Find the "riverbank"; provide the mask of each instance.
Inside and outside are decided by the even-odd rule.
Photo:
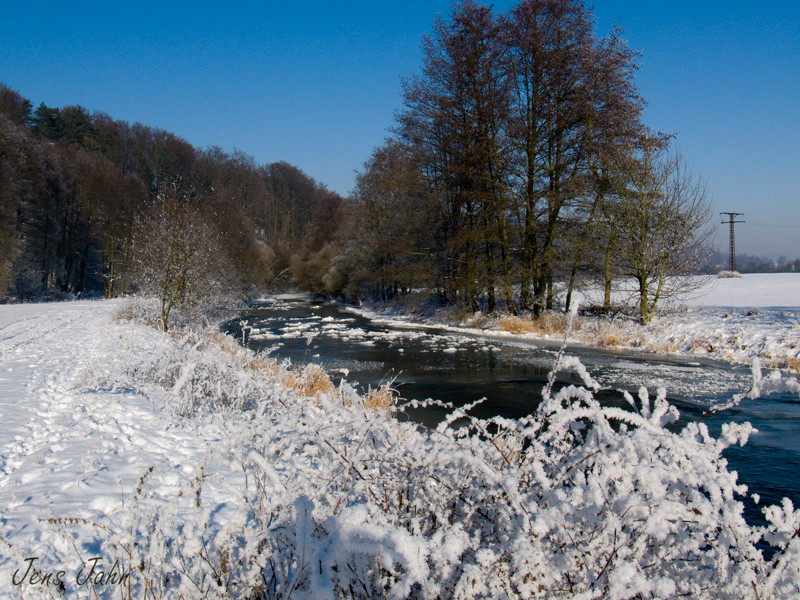
[[[214,329],[160,332],[139,322],[118,320],[119,301],[0,306],[0,592],[7,598],[142,598],[354,597],[359,598],[611,597],[792,598],[800,591],[800,542],[796,535],[800,514],[788,501],[768,509],[766,532],[744,521],[742,501],[752,501],[720,455],[725,446],[744,443],[752,429],[746,424],[723,427],[719,439],[711,438],[704,424],[689,424],[679,433],[666,428],[676,416],[662,396],[630,398],[631,412],[597,403],[591,378],[544,400],[536,415],[523,421],[467,419],[473,429],[456,431],[444,425],[431,431],[398,421],[347,386],[330,387],[315,369],[296,372],[282,361],[248,351]],[[797,393],[797,383],[765,378],[753,394],[782,386]],[[778,550],[777,559],[764,558],[756,545],[763,537]]]
[[[749,365],[755,357],[766,367],[800,370],[800,273],[746,274],[738,278],[711,279],[691,296],[661,312],[646,326],[639,325],[632,311],[618,311],[610,317],[580,310],[570,337],[570,342],[599,347],[634,349],[647,352],[702,357]],[[395,325],[436,326],[474,335],[487,334],[519,339],[542,340],[563,340],[565,319],[562,313],[548,313],[539,323],[526,316],[472,314],[464,315],[450,309],[426,309],[418,299],[406,299],[397,303],[368,303],[351,309],[379,321],[388,321]],[[599,295],[585,290],[579,298],[582,306],[596,305]],[[614,300],[619,306],[625,301],[625,297],[619,293]]]

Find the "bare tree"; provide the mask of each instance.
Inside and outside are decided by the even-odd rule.
[[[512,266],[507,207],[508,195],[507,139],[503,126],[507,111],[509,89],[500,24],[490,7],[473,0],[465,0],[453,4],[451,21],[437,18],[432,36],[426,36],[423,45],[423,63],[421,75],[404,82],[404,109],[399,115],[397,131],[400,140],[413,147],[420,171],[439,200],[444,218],[439,242],[442,287],[448,299],[472,311],[478,310],[480,294],[485,294],[488,310],[493,311],[496,302],[495,288],[499,281],[505,302],[511,310]]]
[[[612,241],[615,257],[622,269],[622,274],[636,281],[640,321],[644,325],[652,320],[657,303],[662,299],[678,297],[695,289],[702,283],[696,276],[709,257],[712,230],[707,226],[710,219],[710,207],[704,182],[688,172],[680,155],[670,152],[667,138],[662,135],[646,137],[633,154],[634,158],[623,167],[623,183],[616,202],[606,205],[605,213],[609,227],[613,232]]]
[[[149,212],[139,219],[134,240],[135,248],[135,279],[141,291],[155,296],[160,302],[160,320],[164,331],[168,330],[169,318],[172,310],[208,306],[221,301],[231,288],[230,269],[225,258],[217,232],[204,219],[197,207],[192,204],[185,195],[172,186],[159,194]]]
[[[351,216],[348,221],[349,235],[356,242],[348,250],[351,265],[350,280],[355,286],[369,290],[377,300],[389,300],[420,285],[431,285],[435,283],[433,253],[436,231],[441,221],[435,201],[409,156],[408,147],[394,140],[389,140],[382,146],[375,149],[371,157],[365,164],[365,171],[357,175],[356,186],[350,205]]]
[[[587,109],[591,104],[590,73],[598,65],[597,41],[592,32],[592,14],[580,0],[522,0],[511,12],[506,25],[506,37],[509,50],[509,69],[515,80],[514,101],[509,125],[516,155],[515,160],[521,195],[520,210],[523,226],[522,242],[521,303],[524,309],[530,303],[529,288],[533,283],[533,308],[536,313],[553,308],[553,277],[557,261],[556,244],[562,236],[565,214],[571,212],[575,203],[583,194],[591,114]],[[597,111],[605,110],[597,103]]]
[[[444,299],[474,311],[483,305],[490,313],[500,300],[511,313],[518,309],[512,291],[519,284],[519,308],[539,312],[553,307],[554,281],[568,258],[573,271],[568,289],[574,287],[579,266],[585,262],[582,252],[564,253],[565,241],[575,251],[592,226],[602,194],[605,161],[629,144],[630,133],[639,131],[641,104],[633,82],[635,52],[630,51],[617,32],[600,41],[593,35],[593,13],[579,0],[523,0],[506,15],[494,14],[492,7],[472,0],[454,3],[450,21],[438,18],[432,35],[424,39],[422,72],[404,83],[404,103],[395,132],[418,163],[418,171],[438,200],[443,218],[436,255]]]

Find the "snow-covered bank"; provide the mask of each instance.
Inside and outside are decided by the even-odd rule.
[[[747,363],[758,357],[763,365],[800,370],[800,273],[778,273],[774,274],[746,274],[733,278],[712,278],[691,296],[685,299],[681,309],[662,314],[646,327],[629,327],[622,329],[629,334],[624,339],[627,345],[638,346],[648,350],[674,352]]]
[[[581,314],[570,341],[591,345],[635,349],[661,353],[677,353],[749,364],[757,357],[764,366],[800,370],[800,273],[781,273],[777,274],[745,274],[739,278],[711,279],[676,308],[659,314],[648,326],[640,326],[633,315],[617,314],[611,317]],[[390,305],[368,305],[356,310],[373,318],[407,325],[420,324],[442,326],[472,334],[487,333],[525,339],[562,339],[561,331],[531,326],[534,331],[519,333],[522,329],[505,326],[502,318],[487,318],[484,314],[456,317],[453,312],[444,311],[421,315]],[[583,306],[597,305],[601,297],[597,291],[585,290],[578,295]],[[618,303],[630,298],[619,293],[614,299]],[[503,329],[515,329],[513,333]]]
[[[693,297],[688,299],[686,311],[660,317],[648,328],[647,335],[657,345],[673,345],[681,352],[747,363],[758,356],[765,365],[800,370],[800,273],[779,273],[775,274],[745,274],[738,278],[713,279]]]
[[[471,421],[471,431],[423,431],[373,410],[347,386],[333,388],[314,370],[295,372],[268,357],[256,356],[213,331],[164,334],[138,324],[116,322],[114,302],[79,302],[65,304],[0,306],[0,595],[7,597],[66,597],[356,598],[599,597],[792,598],[800,592],[800,513],[788,503],[768,510],[769,532],[751,528],[742,517],[743,490],[719,456],[724,447],[747,439],[747,426],[726,427],[720,440],[712,440],[701,422],[675,434],[664,428],[676,416],[660,396],[629,398],[632,411],[601,407],[594,399],[592,380],[547,397],[535,416],[522,420]],[[778,560],[766,561],[754,545],[763,537],[779,550]],[[800,390],[798,383],[769,379],[760,386]],[[581,368],[567,358],[562,368]]]
[[[163,356],[171,343],[165,335],[143,335],[139,327],[121,325],[113,320],[118,302],[84,302],[0,306],[0,410],[2,422],[0,457],[0,506],[3,510],[0,549],[0,588],[4,597],[53,597],[63,581],[68,591],[90,594],[86,578],[92,557],[104,554],[104,548],[86,542],[94,538],[76,533],[77,524],[96,524],[99,531],[123,532],[129,523],[134,504],[141,503],[137,510],[157,512],[167,507],[203,467],[215,469],[218,456],[225,456],[224,426],[218,415],[202,421],[180,420],[167,398],[119,385],[125,373],[148,356]],[[24,576],[31,556],[38,559],[30,565],[51,573],[66,572],[61,578],[53,576],[45,586],[32,586],[33,575]],[[109,572],[117,553],[96,565],[96,571]],[[143,476],[148,479],[147,499],[136,493]],[[236,485],[236,472],[229,472],[226,484]],[[117,595],[119,585],[108,585]]]

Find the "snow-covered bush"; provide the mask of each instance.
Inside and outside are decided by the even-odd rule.
[[[125,384],[175,407],[188,420],[223,418],[225,436],[210,447],[208,457],[167,504],[160,502],[155,473],[144,472],[129,504],[125,526],[115,530],[82,522],[84,546],[99,542],[105,554],[119,556],[132,570],[130,598],[377,598],[791,598],[800,593],[800,514],[789,501],[765,509],[766,527],[755,527],[744,521],[743,501],[746,491],[721,455],[726,447],[747,442],[750,425],[726,425],[716,440],[702,421],[671,432],[678,415],[659,389],[654,398],[643,388],[636,397],[623,393],[629,409],[602,405],[595,395],[599,387],[576,358],[560,355],[538,408],[526,419],[479,419],[470,415],[471,406],[457,408],[433,431],[375,412],[346,384],[310,397],[285,384],[290,366],[207,337],[174,334],[170,349],[122,375]],[[762,377],[757,367],[751,397],[777,389],[800,391],[800,385],[777,374]],[[556,372],[573,369],[585,383],[556,389]],[[768,561],[757,544],[768,543],[776,552]],[[390,407],[395,414],[420,402]]]
[[[158,314],[164,332],[171,326],[173,311],[181,312],[183,317],[197,320],[216,307],[228,305],[236,302],[235,272],[220,242],[221,234],[202,213],[189,190],[182,189],[177,182],[160,192],[148,210],[137,218],[134,236],[134,252],[130,276],[139,291],[159,299]]]

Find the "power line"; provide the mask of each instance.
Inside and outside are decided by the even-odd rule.
[[[774,224],[764,223],[750,222],[749,225],[756,227],[765,227],[788,228],[800,228],[800,225],[784,224]],[[726,221],[722,223],[727,223]]]
[[[728,223],[730,227],[729,256],[729,269],[732,273],[736,271],[735,256],[735,242],[734,223],[744,223],[744,220],[739,221],[735,220],[735,216],[743,216],[744,213],[730,212],[721,212],[720,215],[728,215],[728,221],[722,221],[723,224]]]

